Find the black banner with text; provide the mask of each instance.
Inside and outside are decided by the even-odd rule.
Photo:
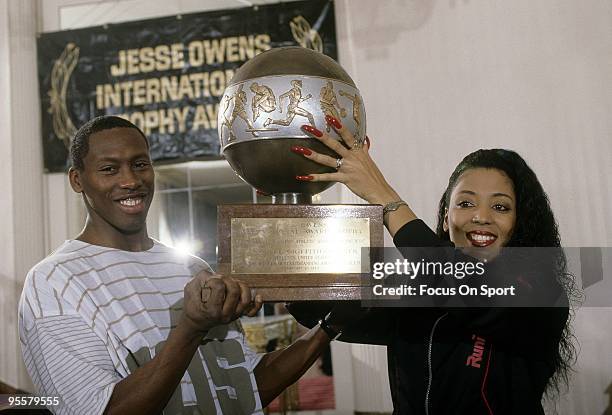
[[[317,50],[337,60],[337,52],[333,0],[309,0],[229,10],[189,14],[67,31],[40,34],[38,41],[38,67],[42,116],[42,126],[45,170],[49,172],[65,171],[68,166],[67,149],[76,130],[90,119],[100,115],[120,115],[138,125],[150,139],[152,160],[184,161],[197,158],[218,157],[217,113],[220,100],[236,69],[253,56],[271,48],[298,45]]]

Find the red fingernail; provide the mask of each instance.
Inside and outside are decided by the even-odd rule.
[[[329,115],[326,115],[325,117],[328,124],[332,125],[335,129],[340,129],[342,128],[342,124],[335,118]]]
[[[291,149],[291,151],[295,153],[304,155],[308,156],[312,154],[312,152],[310,149],[300,146],[292,146]]]
[[[366,144],[368,149],[369,149],[371,144],[370,141],[369,137],[367,136],[366,136],[364,141],[365,141]]]
[[[312,175],[300,176],[302,175],[297,175],[296,178],[297,180],[302,181],[309,181],[313,180],[313,176]]]
[[[267,193],[258,189],[256,189],[256,194],[258,195],[265,196],[269,196],[269,193]]]
[[[322,137],[322,132],[310,125],[302,125],[301,129],[307,132],[317,137]]]

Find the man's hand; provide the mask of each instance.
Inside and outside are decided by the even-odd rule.
[[[201,343],[201,339],[209,329],[222,324],[226,324],[243,315],[254,316],[262,306],[262,297],[256,294],[254,301],[249,287],[228,277],[222,277],[202,270],[184,287],[184,300],[181,320],[177,326],[171,330],[163,348],[154,358],[138,368],[116,385],[104,414],[158,414],[164,410],[172,394],[180,384],[181,379]]]
[[[257,294],[253,300],[251,291],[244,283],[236,281],[230,277],[216,275],[202,270],[184,287],[184,304],[182,320],[183,324],[187,325],[191,331],[199,335],[205,335],[207,331],[218,325],[227,324],[243,315],[255,316],[263,304],[261,296]]]

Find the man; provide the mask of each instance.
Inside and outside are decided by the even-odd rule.
[[[302,98],[302,80],[292,80],[291,82],[292,88],[288,91],[279,96],[279,112],[282,112],[282,103],[285,98],[289,98],[285,119],[279,119],[275,120],[271,118],[267,118],[263,125],[265,129],[271,124],[286,126],[292,125],[291,124],[296,115],[304,117],[309,120],[310,125],[315,126],[314,116],[305,109],[299,106],[299,104],[313,97],[309,94]]]
[[[286,349],[259,356],[248,348],[238,318],[242,315],[254,316],[263,303],[259,295],[252,299],[249,288],[231,279],[215,276],[205,262],[198,258],[181,254],[148,237],[146,225],[147,212],[154,194],[154,175],[146,137],[135,125],[121,118],[106,116],[91,120],[76,133],[70,151],[73,166],[68,173],[73,191],[82,194],[88,215],[84,229],[74,240],[67,241],[30,271],[26,279],[19,307],[20,338],[26,366],[41,396],[58,396],[61,403],[51,409],[60,414],[184,414],[242,414],[259,413],[281,391],[300,377],[330,341],[334,329],[316,327]]]
[[[229,137],[228,141],[232,141],[236,139],[236,137],[233,131],[233,124],[238,116],[240,118],[246,123],[249,130],[254,137],[258,137],[254,130],[254,126],[249,119],[246,112],[247,98],[246,92],[242,90],[244,85],[240,85],[235,93],[231,96],[225,99],[225,103],[223,113],[224,120],[221,127],[226,126],[229,132]],[[225,115],[229,107],[232,100],[235,102],[229,119]]]
[[[332,116],[338,120],[346,116],[346,109],[340,106],[336,95],[334,90],[332,81],[327,81],[325,85],[321,88],[320,93],[320,105],[322,112],[326,115]],[[325,128],[329,134],[331,126],[327,124]]]
[[[261,85],[256,82],[250,84],[250,89],[254,94],[251,105],[253,117],[253,123],[259,118],[260,110],[269,113],[276,109],[276,99],[274,94],[271,88],[265,85],[261,84]]]

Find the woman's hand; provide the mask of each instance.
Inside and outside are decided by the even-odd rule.
[[[335,173],[312,174],[301,176],[296,176],[296,180],[313,181],[335,181],[345,184],[351,191],[371,204],[379,204],[384,206],[390,203],[401,199],[395,190],[389,185],[384,176],[369,154],[370,141],[366,136],[365,146],[361,145],[347,129],[346,130],[336,118],[326,115],[326,121],[340,136],[345,145],[321,131],[309,125],[303,125],[301,129],[320,141],[339,155],[338,159],[323,154],[317,153],[308,148],[297,146],[292,147],[292,151],[320,164],[337,169]],[[407,223],[417,218],[413,211],[406,205],[402,205],[396,210],[390,212],[383,216],[384,223],[392,236]]]
[[[384,205],[390,202],[400,200],[399,196],[387,182],[385,178],[369,154],[370,143],[366,136],[365,145],[361,145],[349,131],[335,118],[327,115],[325,121],[339,134],[346,146],[327,134],[309,125],[303,125],[302,130],[320,141],[339,155],[338,159],[315,152],[308,148],[297,146],[292,147],[292,151],[318,163],[329,167],[338,168],[336,173],[310,174],[302,176],[296,176],[296,180],[311,181],[335,181],[345,184],[353,193],[371,203]]]

